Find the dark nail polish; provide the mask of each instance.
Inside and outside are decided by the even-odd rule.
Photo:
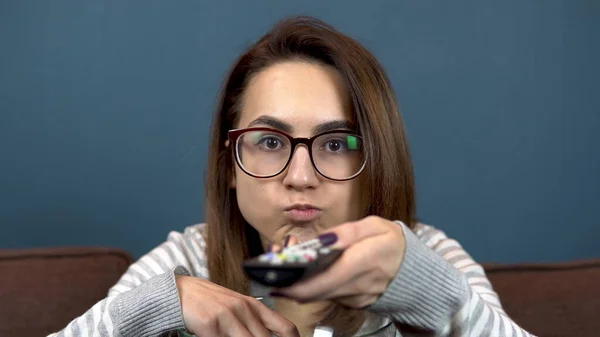
[[[334,233],[326,233],[324,234],[323,234],[318,237],[320,241],[323,246],[329,246],[334,244],[337,240],[338,239],[336,234]]]
[[[278,292],[272,292],[271,291],[270,296],[275,297],[279,297],[286,298],[288,297],[283,294]]]
[[[290,235],[286,235],[284,243],[284,245],[282,246],[287,247],[289,243],[289,241],[291,236]]]
[[[273,245],[274,244],[270,243],[267,245],[266,252],[270,252],[272,251],[272,247]]]

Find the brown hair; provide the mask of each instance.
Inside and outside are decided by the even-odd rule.
[[[207,261],[211,281],[243,294],[249,294],[249,282],[241,266],[243,260],[262,251],[257,231],[245,221],[238,207],[235,189],[230,188],[230,181],[235,169],[230,147],[225,146],[228,130],[233,129],[240,114],[242,96],[250,78],[270,65],[287,60],[305,60],[332,66],[340,73],[348,88],[353,109],[353,117],[364,140],[368,161],[364,172],[365,192],[369,204],[364,215],[375,215],[392,220],[400,220],[413,229],[415,206],[413,171],[403,123],[392,87],[380,64],[370,52],[353,39],[341,33],[329,25],[315,18],[302,16],[285,19],[277,24],[236,61],[223,86],[213,120],[206,184]],[[365,320],[359,311],[336,307],[329,312],[325,321],[330,321],[338,331],[346,335],[352,335]]]

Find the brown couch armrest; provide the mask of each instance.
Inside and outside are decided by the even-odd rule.
[[[94,304],[107,296],[108,289],[115,284],[133,260],[132,256],[123,249],[95,247],[66,247],[62,248],[20,249],[0,250],[0,332],[1,336],[44,336],[49,333],[62,329],[74,318],[81,315]]]
[[[600,311],[600,259],[560,263],[514,264],[484,264],[484,268],[508,315],[526,330],[539,336],[597,336],[600,329],[600,320],[597,315]]]

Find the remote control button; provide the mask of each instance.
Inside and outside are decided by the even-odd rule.
[[[293,246],[291,247],[285,248],[284,251],[289,252],[296,252],[300,251],[304,249],[305,248],[297,246]]]
[[[270,264],[275,265],[279,265],[283,264],[283,262],[278,256],[274,256],[272,260],[271,258]]]
[[[265,279],[270,282],[273,282],[277,280],[278,278],[278,276],[276,272],[272,270],[269,270],[265,275]]]
[[[290,251],[295,251],[313,248],[314,249],[319,248],[321,245],[319,239],[311,239],[311,240],[303,242],[299,244],[286,248],[285,249],[285,250]]]
[[[321,246],[319,239],[314,239],[308,242],[311,244],[307,245],[307,248],[310,248],[315,249]]]
[[[270,260],[271,260],[272,256],[272,254],[270,253],[268,254],[264,254],[260,256],[259,257],[259,261],[262,262],[266,262]]]
[[[326,247],[322,247],[324,248],[319,249],[319,253],[323,255],[326,255],[330,253],[332,251],[328,248]]]
[[[309,254],[304,254],[304,258],[308,261],[306,262],[312,262],[315,258],[316,257]]]

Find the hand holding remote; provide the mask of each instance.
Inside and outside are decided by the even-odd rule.
[[[289,287],[274,289],[276,293],[302,303],[315,301],[330,300],[352,308],[362,308],[374,303],[387,288],[398,272],[403,260],[406,242],[402,225],[376,216],[369,216],[358,221],[350,222],[334,227],[328,232],[320,236],[321,240],[332,243],[327,248],[333,250],[344,250],[343,254],[323,272],[317,274],[310,278],[300,280]]]

